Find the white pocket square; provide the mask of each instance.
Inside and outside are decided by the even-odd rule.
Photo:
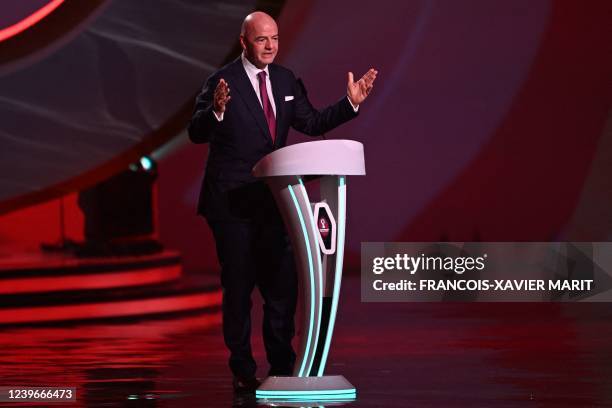
[[[294,96],[290,95],[292,96],[285,96],[285,100],[284,98],[285,101],[290,101],[294,99]]]

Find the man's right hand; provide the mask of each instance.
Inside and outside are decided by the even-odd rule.
[[[224,79],[220,79],[220,80],[215,90],[214,95],[214,101],[213,108],[215,112],[218,116],[224,114],[226,107],[226,105],[232,97],[228,95],[230,91],[228,84]]]

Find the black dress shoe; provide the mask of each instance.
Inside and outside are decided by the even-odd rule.
[[[257,388],[262,384],[257,378],[253,377],[246,378],[240,377],[235,376],[232,383],[234,391],[237,393],[254,393]]]

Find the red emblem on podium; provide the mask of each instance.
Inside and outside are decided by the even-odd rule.
[[[330,232],[329,224],[326,218],[322,216],[318,218],[318,225],[319,231],[322,237],[326,239]]]

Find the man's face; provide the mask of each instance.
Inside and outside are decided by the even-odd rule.
[[[269,21],[254,21],[240,38],[245,55],[256,67],[262,69],[267,65],[273,62],[278,51],[278,29],[276,24],[273,20]]]

